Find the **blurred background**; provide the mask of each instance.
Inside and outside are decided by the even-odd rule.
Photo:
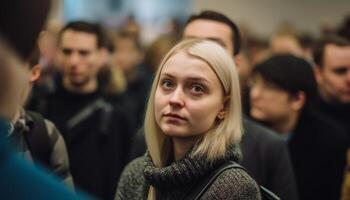
[[[159,35],[171,31],[176,25],[181,26],[189,15],[193,12],[197,12],[206,9],[211,9],[219,11],[228,16],[239,24],[241,29],[248,31],[250,35],[257,37],[266,38],[272,33],[282,26],[294,26],[297,30],[314,37],[318,37],[322,33],[331,31],[336,29],[342,25],[350,14],[350,1],[346,0],[337,0],[333,1],[323,0],[310,0],[306,1],[298,0],[268,0],[264,1],[256,0],[179,0],[175,1],[169,0],[101,0],[97,1],[91,0],[54,0],[54,5],[51,12],[50,19],[51,23],[63,24],[69,21],[80,19],[91,21],[97,21],[103,23],[107,28],[116,29],[132,17],[139,23],[142,30],[141,37],[143,42],[149,43]]]

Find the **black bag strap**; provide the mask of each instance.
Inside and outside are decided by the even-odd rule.
[[[52,149],[50,139],[44,118],[38,113],[28,111],[25,112],[33,119],[33,123],[30,125],[30,129],[29,130],[25,135],[27,142],[27,144],[33,158],[34,162],[38,162],[47,167],[50,167],[50,158],[52,151]]]
[[[187,193],[183,200],[197,200],[201,198],[201,197],[213,183],[220,174],[229,169],[234,169],[232,168],[244,170],[246,172],[247,172],[245,168],[237,163],[232,161],[230,161],[225,163],[217,169],[213,171],[210,175],[206,177],[198,183],[195,187],[190,189],[188,195]],[[262,200],[280,200],[280,198],[272,192],[262,186],[259,185],[260,192],[262,197]]]

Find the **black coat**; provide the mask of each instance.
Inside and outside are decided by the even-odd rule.
[[[294,200],[298,199],[297,192],[296,183],[292,165],[289,155],[286,142],[279,137],[276,133],[246,118],[243,125],[245,132],[242,139],[241,145],[243,157],[242,164],[257,182],[277,194],[282,200]]]
[[[245,133],[242,139],[241,146],[243,157],[242,166],[246,168],[249,174],[260,184],[274,192],[284,200],[298,200],[295,181],[292,167],[288,152],[286,143],[273,132],[265,128],[250,120],[246,119],[244,121],[244,127]],[[131,160],[144,154],[146,147],[143,129],[140,130],[132,140],[133,141],[128,160]]]
[[[339,199],[341,188],[342,179],[344,174],[345,161],[346,157],[346,150],[348,146],[348,139],[345,131],[333,124],[324,116],[319,113],[304,110],[301,115],[298,123],[289,140],[289,150],[293,164],[301,200],[317,199],[320,200],[330,200]]]
[[[316,104],[316,109],[327,116],[328,117],[335,123],[340,126],[346,131],[349,138],[350,140],[350,103],[348,104],[332,104],[325,102],[322,98],[321,100],[320,96]]]

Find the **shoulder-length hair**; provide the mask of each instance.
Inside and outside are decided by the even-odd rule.
[[[210,130],[204,135],[202,139],[198,140],[190,155],[193,156],[202,156],[210,162],[214,161],[225,156],[228,146],[234,143],[239,143],[242,135],[242,127],[241,102],[239,82],[235,64],[231,56],[226,51],[226,50],[216,43],[212,41],[200,39],[191,39],[182,41],[172,48],[163,59],[156,73],[152,86],[147,105],[144,124],[144,128],[147,146],[151,157],[154,163],[157,167],[161,167],[165,165],[172,147],[170,142],[170,138],[161,131],[155,119],[154,102],[155,94],[159,81],[160,75],[164,66],[171,57],[180,52],[184,52],[191,56],[206,62],[216,74],[221,84],[222,88],[217,88],[222,89],[226,98],[225,107],[226,112],[224,118],[220,120],[216,120]]]

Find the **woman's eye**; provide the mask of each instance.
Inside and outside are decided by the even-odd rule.
[[[201,94],[205,92],[205,88],[203,86],[196,84],[194,84],[193,86],[192,84],[191,91],[192,92],[196,94]]]
[[[164,88],[168,89],[173,87],[173,85],[172,81],[168,80],[164,80],[161,82],[161,86]]]

